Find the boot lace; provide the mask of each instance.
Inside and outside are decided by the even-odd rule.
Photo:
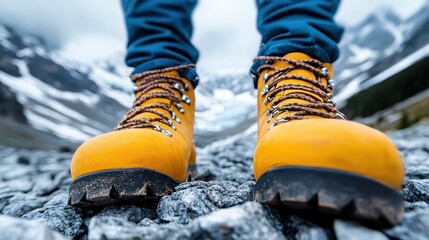
[[[266,56],[256,57],[254,61],[265,61],[265,63],[258,68],[257,73],[260,73],[265,70],[269,70],[273,72],[264,74],[263,78],[265,85],[261,93],[264,98],[264,105],[270,104],[267,113],[267,123],[271,122],[275,117],[283,113],[288,113],[287,115],[276,118],[269,128],[270,129],[279,124],[288,122],[292,120],[305,120],[307,115],[314,115],[331,119],[347,119],[345,115],[336,109],[336,106],[332,99],[334,80],[330,79],[329,70],[319,61],[315,59],[301,60],[295,60],[282,57]],[[304,69],[310,71],[315,75],[315,79],[297,74],[291,74],[290,72],[296,69]],[[296,79],[307,82],[314,86],[310,86],[301,84],[285,84],[277,86],[281,81]],[[281,61],[289,64],[285,67],[277,69],[272,65],[276,61]],[[299,99],[307,101],[309,103],[281,103],[288,99]],[[274,95],[287,90],[301,90],[296,92],[292,91],[289,93],[275,98]],[[328,85],[323,84],[322,79],[327,79]],[[288,111],[294,111],[291,115]],[[308,93],[301,92],[302,90]]]
[[[175,112],[176,108],[181,114],[185,113],[182,103],[191,104],[191,99],[185,94],[190,88],[189,84],[184,83],[180,77],[172,76],[165,74],[168,72],[184,69],[194,68],[195,64],[189,64],[180,66],[148,71],[131,76],[131,79],[134,83],[136,87],[133,91],[138,94],[132,106],[123,119],[114,130],[116,131],[135,128],[150,128],[163,133],[168,136],[172,136],[171,132],[163,128],[158,124],[153,122],[159,122],[167,125],[176,131],[176,127],[173,121],[180,124],[182,122]],[[154,98],[162,98],[170,100],[170,104],[163,102],[158,102],[150,104],[143,104],[147,101]],[[142,113],[152,113],[158,116],[153,118],[135,117]],[[158,110],[162,109],[170,114],[165,114]],[[159,91],[151,91],[155,89],[159,89]],[[176,93],[180,93],[180,98]]]

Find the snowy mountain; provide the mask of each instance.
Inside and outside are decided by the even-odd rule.
[[[44,45],[42,40],[29,37],[22,37],[10,29],[1,26],[0,31],[0,77],[2,84],[8,86],[9,90],[16,94],[18,100],[23,107],[23,112],[27,119],[29,124],[36,129],[51,133],[59,137],[75,141],[81,141],[91,136],[110,130],[122,116],[131,100],[130,93],[131,84],[124,80],[112,69],[107,66],[100,66],[96,63],[92,66],[80,66],[62,59]]]
[[[427,3],[417,12],[407,19],[403,20],[395,12],[388,8],[381,9],[356,26],[347,28],[340,44],[341,56],[335,64],[337,85],[336,87],[337,93],[334,99],[342,106],[346,105],[347,99],[359,92],[372,86],[409,67],[414,63],[429,55],[429,3]]]
[[[196,107],[195,140],[198,146],[204,146],[214,141],[219,140],[242,133],[256,123],[256,91],[253,86],[253,82],[248,73],[232,73],[224,75],[206,76],[202,75],[202,81],[196,91]]]
[[[124,65],[121,53],[105,61],[100,61],[89,65],[85,65],[65,60],[56,52],[49,49],[42,40],[26,36],[21,36],[9,28],[0,27],[0,89],[1,93],[0,118],[8,118],[39,131],[50,133],[60,138],[79,143],[92,136],[109,131],[119,122],[133,101],[132,90],[132,84],[128,77],[130,70]],[[207,134],[215,134],[234,127],[247,119],[247,114],[254,111],[254,92],[251,80],[247,74],[239,73],[235,75],[223,76],[206,76],[197,91],[196,136],[207,145]],[[223,134],[212,139],[224,138]]]
[[[27,140],[25,136],[33,136],[32,141],[44,141],[57,146],[65,145],[69,142],[77,144],[92,136],[109,131],[119,122],[133,101],[131,82],[128,77],[130,70],[123,64],[123,54],[118,54],[102,61],[86,64],[66,60],[57,52],[49,48],[42,40],[29,36],[22,36],[9,28],[0,25],[0,144],[18,136],[21,142]],[[402,21],[395,12],[387,9],[376,13],[357,26],[348,28],[340,45],[342,55],[336,63],[336,99],[340,106],[348,108],[347,101],[353,96],[411,66],[429,54],[429,4],[409,18]],[[254,132],[256,119],[256,93],[251,80],[246,72],[239,71],[235,73],[215,75],[200,74],[201,81],[197,91],[195,138],[198,146],[204,146],[210,143],[240,134],[248,130]]]

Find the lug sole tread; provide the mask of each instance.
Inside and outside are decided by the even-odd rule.
[[[402,193],[380,182],[359,175],[336,170],[306,167],[280,167],[269,171],[260,177],[255,186],[255,200],[263,204],[275,206],[281,209],[303,213],[309,213],[320,218],[328,217],[333,218],[340,218],[356,220],[372,226],[381,227],[389,227],[397,224],[400,220],[404,212],[403,199]]]
[[[72,206],[84,208],[89,207],[103,206],[114,203],[145,204],[156,204],[161,197],[173,193],[176,186],[180,183],[166,175],[151,169],[142,169],[136,168],[134,169],[122,169],[106,170],[85,175],[78,178],[70,184],[68,204]],[[194,180],[196,173],[196,166],[193,166],[188,173],[187,181]]]

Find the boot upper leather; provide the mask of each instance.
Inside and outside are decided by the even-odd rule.
[[[77,150],[74,155],[71,164],[71,174],[73,180],[83,175],[111,169],[140,168],[152,169],[167,175],[179,182],[183,181],[187,178],[188,163],[195,163],[195,147],[193,143],[193,128],[194,122],[195,100],[194,91],[191,83],[182,77],[181,91],[191,100],[189,104],[183,102],[181,106],[185,112],[181,113],[177,107],[171,106],[171,109],[178,118],[175,120],[171,118],[171,112],[160,108],[154,108],[155,110],[164,114],[170,117],[170,124],[160,121],[156,121],[152,122],[160,127],[156,129],[150,128],[135,128],[121,129],[97,136],[84,142]],[[139,105],[142,107],[157,103],[165,103],[172,106],[172,102],[168,99],[160,97],[161,98],[151,98]],[[158,114],[151,112],[143,112],[129,119],[130,120],[142,118],[159,118]],[[169,76],[179,77],[179,74],[175,71],[163,73]],[[146,93],[147,94],[159,92],[164,90],[155,88]],[[174,92],[179,98],[183,97],[179,90]],[[136,98],[142,93],[136,91]],[[171,88],[167,83],[162,85]]]
[[[276,167],[299,166],[317,167],[344,171],[361,175],[384,183],[398,190],[402,188],[404,173],[404,168],[399,152],[385,134],[379,131],[355,122],[340,119],[335,111],[331,113],[324,108],[314,109],[324,115],[310,114],[304,116],[302,120],[292,118],[297,111],[286,111],[278,113],[270,117],[270,108],[275,100],[283,96],[290,96],[295,93],[303,93],[323,103],[327,103],[327,98],[322,99],[319,95],[303,90],[291,89],[279,92],[267,102],[267,95],[263,94],[267,85],[272,79],[264,80],[264,76],[271,76],[276,69],[288,67],[288,63],[284,61],[277,61],[272,63],[273,69],[267,69],[259,73],[258,84],[258,140],[254,160],[254,173],[256,180],[266,172]],[[307,69],[297,67],[286,74],[318,79],[314,72]],[[278,82],[277,86],[289,84],[303,85],[313,87],[315,85],[297,78],[289,78]],[[329,64],[323,64],[324,69],[329,71],[329,77],[320,78],[321,83],[326,87],[329,80],[333,78],[333,67]],[[308,55],[301,53],[291,53],[284,57],[298,61],[311,59]],[[289,98],[277,104],[278,106],[289,103],[296,103],[309,104],[306,100],[295,98]],[[275,119],[285,117],[292,120],[272,126]],[[332,118],[322,117],[327,116],[333,116]]]

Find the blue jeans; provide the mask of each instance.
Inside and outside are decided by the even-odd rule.
[[[198,51],[190,41],[193,30],[191,16],[197,0],[121,0],[124,13],[128,36],[126,64],[134,69],[133,74],[154,69],[196,63],[198,59]],[[257,25],[262,37],[262,41],[258,56],[282,56],[291,52],[303,52],[324,62],[333,62],[338,58],[339,52],[337,45],[344,30],[334,22],[333,18],[339,4],[339,0],[256,0],[258,9]],[[180,73],[191,81],[196,88],[199,81],[194,68]],[[255,62],[250,71],[254,73],[261,62]]]

